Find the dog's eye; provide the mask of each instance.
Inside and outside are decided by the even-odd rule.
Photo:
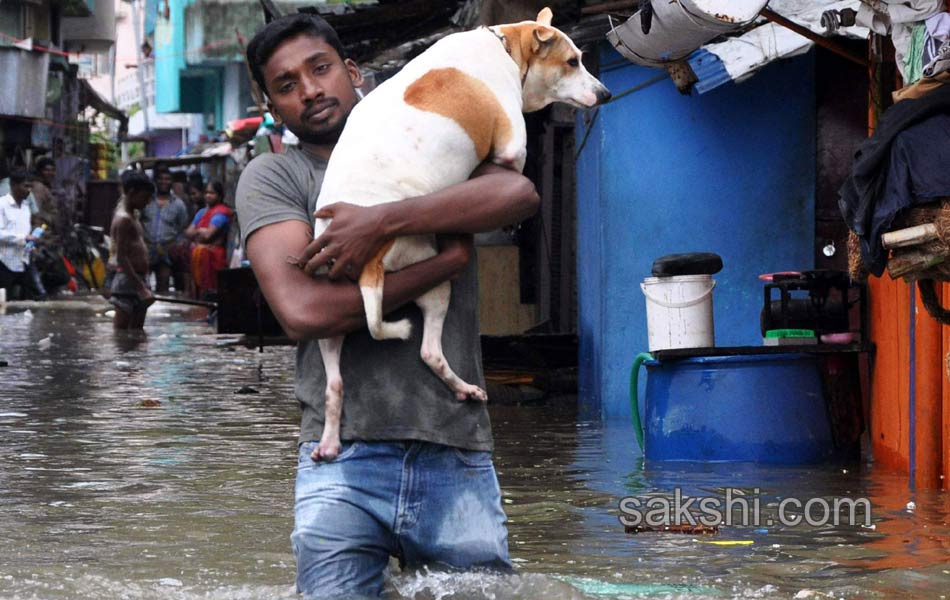
[[[579,62],[577,58],[572,58],[567,61],[568,65],[573,68],[577,68],[579,66]]]

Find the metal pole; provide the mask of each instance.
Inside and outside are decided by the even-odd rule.
[[[867,60],[854,54],[837,44],[803,26],[800,25],[778,14],[765,7],[760,13],[762,17],[776,24],[791,30],[821,46],[845,58],[850,61],[865,67],[869,66]]]
[[[144,68],[145,70],[144,57],[142,51],[142,31],[140,28],[140,23],[138,9],[138,0],[129,0],[132,9],[133,31],[134,29],[137,58],[137,75],[140,92],[140,103],[143,111],[144,127],[146,134],[149,130],[148,109],[148,98],[145,83]]]

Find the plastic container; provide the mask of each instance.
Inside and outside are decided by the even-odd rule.
[[[34,238],[38,238],[42,236],[45,232],[48,226],[45,223],[40,226],[32,230],[31,234]],[[30,254],[33,250],[35,246],[35,240],[29,240],[25,245],[25,253]]]
[[[804,464],[821,462],[836,457],[817,357],[806,354],[783,353],[739,356],[701,357],[659,362],[645,361],[648,375],[646,387],[644,433],[646,458],[652,460],[718,461],[748,461],[783,464]]]
[[[643,33],[639,11],[622,24],[612,29],[607,35],[612,46],[629,60],[642,65],[660,67],[670,62],[680,60],[710,40],[726,33],[737,30],[750,23],[767,4],[767,0],[672,0],[652,3],[653,11],[652,25],[648,34]]]
[[[684,275],[671,277],[647,277],[641,284],[641,288],[646,298],[648,345],[650,351],[680,348],[700,348],[715,346],[712,294],[715,284],[710,275]]]

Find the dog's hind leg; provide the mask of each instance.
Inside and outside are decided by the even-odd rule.
[[[471,399],[483,401],[487,401],[487,394],[480,387],[467,383],[457,376],[449,365],[443,353],[442,340],[443,327],[448,309],[451,292],[451,286],[450,282],[445,282],[418,298],[416,302],[423,314],[423,337],[420,355],[422,359],[437,376],[456,394],[456,398],[461,401]]]
[[[396,339],[407,340],[411,334],[411,323],[407,318],[394,322],[387,322],[383,320],[382,304],[383,300],[384,275],[383,258],[392,246],[394,241],[385,244],[380,250],[365,266],[359,278],[360,291],[363,299],[369,333],[375,340]]]
[[[338,456],[341,449],[340,429],[342,412],[343,384],[340,368],[340,360],[345,336],[339,336],[331,338],[322,339],[318,342],[324,365],[327,382],[325,395],[324,424],[323,432],[318,447],[311,453],[311,458],[316,461],[329,461],[334,459]]]

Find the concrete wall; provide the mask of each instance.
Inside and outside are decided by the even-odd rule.
[[[656,257],[677,252],[708,251],[720,254],[726,267],[715,277],[714,310],[717,345],[760,345],[759,314],[763,300],[759,273],[813,268],[815,173],[815,112],[814,57],[810,55],[777,62],[742,84],[727,84],[705,95],[681,96],[668,78],[602,107],[591,126],[591,113],[578,115],[577,142],[584,145],[577,163],[580,401],[583,414],[599,413],[606,418],[630,418],[628,391],[630,366],[636,354],[647,349],[645,302],[639,287]],[[601,79],[616,95],[662,72],[629,64],[611,49],[603,51]]]

